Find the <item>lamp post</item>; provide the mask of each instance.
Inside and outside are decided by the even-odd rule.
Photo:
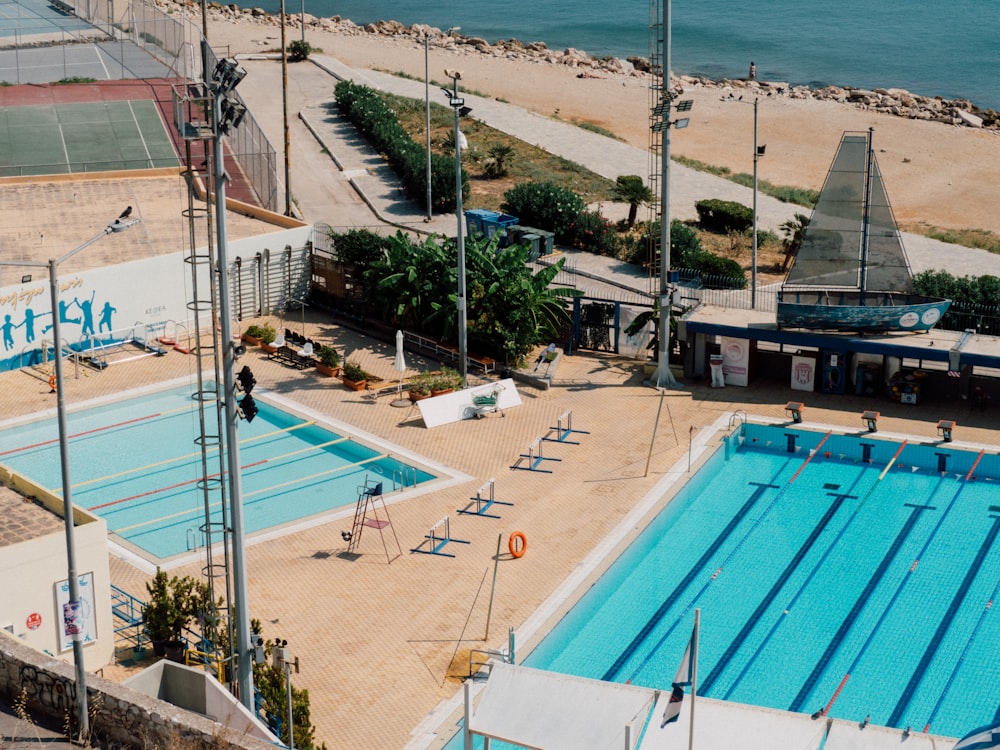
[[[285,216],[292,216],[290,176],[290,134],[288,112],[288,81],[287,58],[286,31],[285,0],[280,0],[281,44],[282,89],[284,165],[285,199]]]
[[[432,170],[431,147],[430,103],[429,96],[429,35],[425,33],[424,38],[425,66],[425,115],[426,121],[425,125],[426,129],[426,221],[430,222],[432,218]]]
[[[237,428],[239,416],[235,393],[235,348],[233,343],[226,214],[226,182],[228,178],[224,167],[223,137],[245,117],[245,108],[229,96],[247,74],[234,59],[221,59],[211,74],[205,73],[212,92],[213,159],[212,164],[212,180],[214,188],[217,244],[216,271],[218,279],[218,301],[217,316],[220,338],[224,342],[221,351],[223,389],[219,397],[225,417],[224,427],[232,545],[234,615],[236,636],[236,673],[240,701],[250,712],[254,711],[254,698],[252,664],[252,648],[249,611],[239,445]]]
[[[47,267],[49,271],[50,299],[52,318],[55,387],[57,398],[57,417],[66,546],[69,599],[67,606],[70,611],[79,611],[80,594],[76,558],[74,513],[72,500],[67,421],[65,404],[61,338],[60,301],[58,274],[59,265],[108,235],[124,231],[139,223],[139,218],[130,219],[131,211],[130,206],[114,221],[108,224],[100,233],[61,257],[44,262],[17,261],[0,261],[0,266],[16,266]],[[76,703],[79,738],[89,737],[89,723],[85,665],[81,632],[65,633],[72,637],[75,676]]]
[[[454,109],[456,200],[458,286],[457,305],[458,313],[458,343],[459,371],[464,388],[467,376],[467,326],[465,257],[463,229],[463,210],[462,181],[460,117],[460,113],[467,113],[464,100],[458,96],[457,83],[462,74],[457,70],[445,69],[445,75],[453,80],[453,90],[449,92],[450,104]]]
[[[658,388],[679,386],[669,367],[670,335],[670,293],[669,284],[670,262],[670,212],[669,199],[670,127],[684,128],[690,123],[688,118],[680,118],[675,121],[670,120],[671,109],[677,94],[670,93],[671,57],[671,0],[665,0],[662,29],[664,50],[661,77],[661,101],[654,107],[653,115],[663,118],[652,126],[654,131],[662,133],[661,165],[662,183],[660,210],[661,216],[661,244],[659,302],[660,306],[659,323],[659,346],[657,367],[654,384]],[[693,100],[682,100],[674,108],[679,112],[691,111]]]
[[[753,128],[754,138],[753,169],[753,219],[752,242],[752,280],[751,303],[752,310],[756,308],[757,294],[757,271],[758,249],[758,214],[757,207],[758,185],[758,161],[763,156],[767,146],[758,146],[758,108],[759,98],[755,97],[753,105],[754,109],[754,124]]]
[[[301,40],[301,42],[306,42],[305,33],[305,21],[304,17],[305,13],[305,0],[301,0],[300,13]]]
[[[295,673],[299,672],[298,656],[292,661],[286,640],[280,640],[276,638],[272,654],[272,665],[279,669],[283,668],[286,688],[287,704],[288,748],[294,750],[293,692],[290,679],[291,669],[294,663]]]

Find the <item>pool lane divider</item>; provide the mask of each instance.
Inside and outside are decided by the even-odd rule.
[[[190,410],[193,406],[186,406],[175,409],[134,418],[109,425],[101,426],[69,435],[67,439],[71,440],[93,434],[167,416],[180,411]],[[0,457],[33,449],[58,443],[59,437],[0,452]]]
[[[130,469],[77,483],[71,486],[74,490],[81,487],[129,475],[135,473],[190,459],[201,455],[201,450],[189,453]],[[287,433],[316,423],[312,421],[311,421],[245,439],[240,441],[241,446],[273,436]]]
[[[951,687],[968,654],[970,649],[980,632],[986,616],[990,611],[1000,592],[1000,579],[995,586],[967,640],[959,657],[956,661],[923,729],[923,733],[927,734]]]
[[[791,487],[795,480],[815,456],[819,454],[819,449],[833,433],[829,430],[785,485],[781,487],[757,519],[736,543],[710,577],[694,595],[692,599],[680,613],[673,623],[663,634],[648,652],[645,657],[629,678],[627,682],[631,683],[645,667],[662,646],[673,631],[717,578],[728,563],[741,550],[743,545],[768,514]]]
[[[939,649],[941,643],[954,621],[958,611],[975,579],[1000,530],[1000,516],[994,516],[992,524],[973,561],[968,568],[965,577],[956,591],[948,608],[942,617],[936,630],[926,647],[891,715],[887,726],[897,726],[914,694],[922,681],[932,660]]]
[[[857,597],[847,615],[843,618],[839,627],[792,702],[788,710],[795,712],[801,712],[805,701],[810,695],[853,626],[855,621],[865,607],[884,575],[886,571],[897,555],[918,521],[923,510],[927,510],[927,506],[915,506],[901,529],[875,569],[870,576],[863,590]]]
[[[218,478],[220,473],[216,472],[206,476],[193,478],[169,485],[86,508],[89,511],[95,511],[130,501],[172,490],[208,479]],[[276,462],[303,453],[326,448],[334,444],[350,440],[349,436],[340,438],[270,458],[263,459],[242,465],[239,469],[244,470],[272,462]]]
[[[717,661],[714,667],[700,687],[702,694],[706,693],[729,665],[746,640],[769,609],[788,581],[842,506],[845,500],[855,496],[839,493],[828,493],[834,496],[833,501],[792,558],[787,564],[749,618],[745,622],[737,635],[730,643],[722,657]]]
[[[965,482],[971,481],[975,479],[974,472],[978,466],[985,453],[985,449],[982,449],[973,463],[965,477]]]
[[[290,484],[293,484],[346,470],[353,469],[383,458],[387,458],[390,454],[379,454],[351,464],[338,467],[306,477],[299,478],[298,480],[262,490],[254,493],[244,494],[244,498]],[[202,514],[202,509],[188,509],[180,512],[152,519],[137,524],[110,530],[120,536],[129,531],[163,521],[167,521],[189,515],[193,513]],[[208,505],[209,509],[222,506],[222,501]]]
[[[631,658],[664,616],[699,574],[708,564],[721,546],[736,529],[767,489],[776,489],[777,485],[750,482],[754,489],[749,497],[683,578],[647,621],[602,677],[603,681],[612,681]]]

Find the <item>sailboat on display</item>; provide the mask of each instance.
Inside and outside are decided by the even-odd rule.
[[[926,331],[935,325],[951,304],[950,300],[923,296],[915,293],[911,271],[872,147],[872,129],[865,133],[845,133],[826,179],[802,242],[778,296],[777,321],[779,328],[804,328],[863,332]]]

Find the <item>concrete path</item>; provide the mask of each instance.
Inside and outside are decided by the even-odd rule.
[[[339,79],[348,79],[398,95],[418,99],[425,98],[425,83],[369,70],[356,70],[327,55],[312,55],[310,63],[289,64],[289,110],[293,195],[307,221],[327,223],[339,227],[385,227],[385,222],[416,231],[455,235],[456,219],[452,215],[437,216],[429,223],[417,204],[405,199],[393,173],[352,127],[336,117],[332,90]],[[463,94],[472,117],[494,128],[576,162],[612,180],[623,174],[649,174],[649,152],[613,139],[485,97]],[[249,73],[239,89],[277,151],[279,164],[283,164],[283,135],[281,109],[281,66],[266,56],[240,58]],[[1000,273],[1000,256],[904,233],[903,237],[913,272],[943,268],[956,276]],[[685,220],[696,219],[695,202],[710,197],[753,205],[752,189],[672,162],[670,169],[670,217]],[[781,224],[808,210],[758,193],[759,227],[777,232]],[[613,276],[623,265],[608,258],[593,261],[602,266],[601,273]],[[615,219],[615,205],[604,204],[601,211]],[[436,87],[431,95],[442,101],[443,95]]]

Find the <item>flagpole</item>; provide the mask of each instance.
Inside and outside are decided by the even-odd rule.
[[[696,608],[695,612],[691,670],[691,690],[690,713],[689,740],[689,750],[693,750],[693,743],[697,686],[698,643],[699,639],[700,619],[700,609]]]

